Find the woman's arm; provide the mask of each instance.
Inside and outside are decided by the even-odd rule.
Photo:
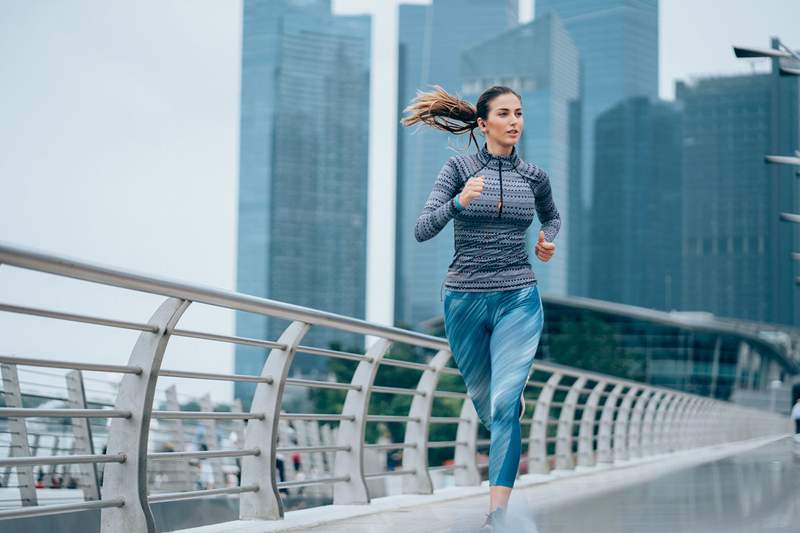
[[[432,190],[420,215],[417,220],[415,228],[415,239],[420,242],[430,239],[440,232],[459,210],[454,197],[457,193],[460,185],[458,171],[453,163],[452,156],[444,165],[437,176]]]
[[[561,225],[561,219],[552,197],[552,193],[548,174],[544,170],[540,169],[539,170],[544,178],[534,188],[535,202],[535,206],[538,218],[542,224],[540,230],[544,232],[545,240],[549,242],[553,241],[559,230]]]

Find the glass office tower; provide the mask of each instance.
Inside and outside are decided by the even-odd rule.
[[[595,167],[596,184],[593,201],[596,208],[590,235],[591,264],[589,297],[667,311],[679,307],[680,281],[682,179],[680,113],[672,103],[653,102],[644,97],[634,97],[618,104],[597,117],[595,133]]]
[[[589,276],[591,270],[589,238],[594,216],[603,216],[601,212],[596,215],[592,213],[592,199],[597,181],[594,175],[594,127],[598,115],[623,100],[635,96],[645,96],[655,100],[658,95],[659,48],[658,41],[658,0],[536,0],[536,17],[542,16],[551,11],[559,15],[580,53],[582,68],[582,128],[581,137],[582,162],[580,176],[582,183],[582,212],[573,213],[574,224],[582,226],[572,232],[581,238],[575,238],[570,249],[571,260],[575,263],[571,271],[570,292],[576,295],[587,295]]]
[[[440,289],[453,253],[453,237],[451,224],[433,239],[419,244],[414,237],[414,225],[431,190],[437,174],[453,151],[466,148],[467,137],[457,137],[423,126],[401,129],[399,133],[397,185],[398,203],[396,277],[396,322],[414,325],[441,313]],[[487,1],[483,0],[434,0],[431,4],[423,6],[400,6],[399,36],[401,54],[398,98],[399,118],[418,90],[430,90],[435,83],[450,92],[460,94],[460,54],[466,49],[516,25],[518,18],[518,0]]]
[[[763,155],[773,153],[790,154],[798,145],[798,87],[796,78],[779,78],[776,73],[701,79],[691,84],[679,82],[676,87],[676,99],[683,109],[684,136],[683,265],[682,299],[686,309],[709,311],[722,316],[759,321],[798,325],[797,306],[798,296],[791,252],[798,251],[798,225],[779,221],[780,212],[797,212],[799,191],[792,167],[765,164]]]
[[[578,49],[555,14],[546,14],[525,25],[507,31],[469,49],[462,54],[463,94],[474,103],[485,88],[494,85],[509,86],[521,96],[525,123],[523,133],[517,146],[521,157],[545,169],[550,177],[553,196],[563,224],[556,240],[558,249],[563,250],[546,263],[539,261],[533,252],[540,224],[537,218],[528,230],[529,257],[541,289],[549,294],[565,296],[567,292],[569,254],[565,252],[569,247],[572,219],[569,200],[573,194],[570,185],[570,141],[572,129],[580,126],[570,122],[575,116],[570,112],[580,97],[580,70]]]
[[[356,317],[364,317],[366,261],[366,249],[370,32],[370,18],[333,16],[329,0],[244,1],[243,31],[237,288],[240,292]],[[289,322],[238,312],[236,322],[237,336],[276,340]],[[241,374],[259,374],[267,351],[256,347],[237,346],[234,369]],[[314,327],[303,340],[303,344],[326,347],[336,341],[348,348],[362,343],[357,337]],[[298,355],[293,369],[308,373],[324,371],[325,358]],[[237,383],[234,395],[249,405],[253,384]]]

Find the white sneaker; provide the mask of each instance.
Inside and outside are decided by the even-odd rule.
[[[499,507],[493,512],[486,514],[485,522],[481,528],[481,531],[496,533],[499,533],[505,531],[506,521],[506,508]]]

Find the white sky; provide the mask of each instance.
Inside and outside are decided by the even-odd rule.
[[[0,0],[0,204],[0,241],[190,282],[231,289],[235,288],[235,269],[241,26],[241,2],[204,0],[141,0],[134,2],[99,0]],[[672,98],[674,81],[698,74],[749,72],[752,64],[733,58],[731,43],[767,47],[772,34],[800,49],[800,2],[793,0],[661,0],[660,64],[662,97]],[[81,326],[0,312],[0,354],[126,363],[135,335],[99,327]],[[0,266],[0,301],[145,322],[161,300]],[[207,342],[177,340],[169,347],[164,367],[221,372],[232,372],[232,351],[228,346]],[[233,332],[232,313],[192,308],[180,326],[222,333]],[[178,390],[191,395],[210,391],[217,401],[231,398],[232,387],[227,383],[180,381]],[[334,0],[338,12],[363,12],[376,0]],[[531,6],[523,3],[522,20],[531,17]]]

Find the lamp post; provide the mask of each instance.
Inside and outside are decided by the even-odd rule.
[[[800,155],[800,151],[796,151],[796,156],[765,155],[765,162],[769,164],[780,164],[800,167]],[[795,173],[796,176],[800,177],[800,168],[797,169]]]
[[[797,89],[787,85],[784,81],[786,77],[800,77],[800,55],[776,37],[772,37],[770,49],[736,46],[732,46],[736,58],[769,58],[772,63],[772,137],[771,146],[774,154],[793,150],[794,155],[766,155],[765,160],[766,164],[795,166],[795,176],[800,176],[800,153],[797,149],[800,138],[798,126],[787,111],[780,108],[785,105],[796,105]],[[793,261],[780,260],[776,258],[772,265],[773,275],[773,293],[777,295],[774,304],[775,319],[782,315],[793,321],[796,303],[795,296],[781,290],[781,281],[794,271]],[[778,181],[771,185],[771,204],[776,211],[796,210],[797,186],[795,180],[791,183]],[[771,234],[771,246],[775,255],[777,251],[798,244],[794,232],[775,227]],[[783,212],[779,220],[793,222],[800,222],[800,215]],[[779,170],[775,169],[772,173],[774,179],[779,178]]]

